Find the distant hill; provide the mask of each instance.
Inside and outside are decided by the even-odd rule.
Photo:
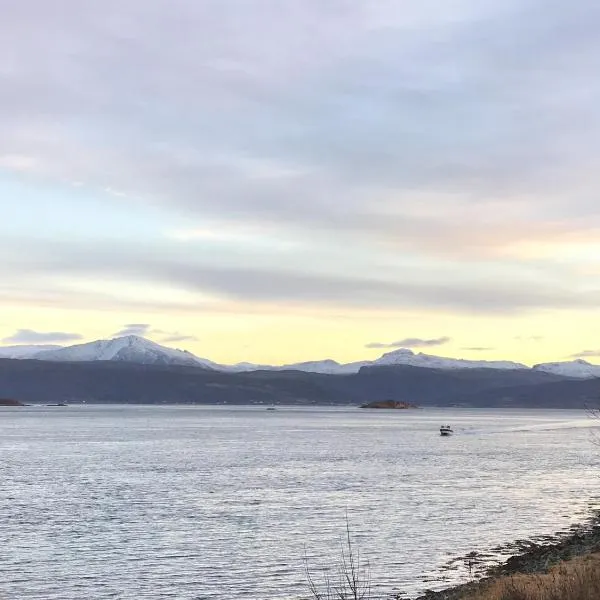
[[[420,406],[523,407],[547,407],[580,408],[593,405],[600,396],[600,378],[577,380],[538,370],[526,369],[463,369],[449,370],[407,366],[362,367],[358,373],[343,375],[331,375],[290,370],[234,373],[181,365],[141,364],[119,361],[61,362],[29,360],[0,359],[0,397],[18,398],[27,403],[68,402],[157,404],[190,403],[211,404],[358,405],[383,399],[414,403]]]

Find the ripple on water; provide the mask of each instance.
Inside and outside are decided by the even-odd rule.
[[[443,566],[473,550],[487,551],[518,538],[549,534],[582,518],[590,508],[589,498],[597,493],[595,466],[597,447],[591,443],[590,429],[597,424],[576,411],[425,410],[412,413],[374,413],[352,409],[279,409],[275,414],[252,408],[225,409],[197,407],[73,407],[55,414],[33,407],[3,411],[0,423],[0,544],[3,568],[0,597],[75,600],[91,596],[96,600],[184,599],[295,598],[305,593],[304,560],[315,570],[336,564],[347,513],[355,545],[370,566],[372,581],[387,592],[402,590],[413,593],[426,587],[439,588],[465,577],[467,567],[459,561],[450,569]],[[459,433],[448,440],[435,435],[440,422],[452,424]]]

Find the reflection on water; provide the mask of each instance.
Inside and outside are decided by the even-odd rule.
[[[347,513],[351,530],[363,558],[370,562],[372,579],[383,591],[435,589],[465,575],[464,569],[448,572],[440,569],[454,557],[538,534],[551,533],[582,518],[598,486],[595,466],[600,448],[591,443],[591,430],[600,424],[578,411],[470,410],[367,411],[356,409],[290,409],[175,407],[74,407],[0,409],[0,542],[2,565],[0,597],[68,600],[95,599],[295,599],[305,594],[304,555],[314,567],[335,563]],[[440,423],[453,425],[455,437],[439,437]]]

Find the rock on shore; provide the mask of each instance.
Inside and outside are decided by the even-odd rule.
[[[410,409],[419,408],[415,405],[407,402],[396,401],[392,400],[386,400],[382,401],[376,401],[369,403],[361,405],[360,408],[388,409]]]
[[[16,406],[24,406],[26,405],[21,402],[16,400],[10,399],[6,399],[0,398],[0,406],[7,406],[11,407]]]

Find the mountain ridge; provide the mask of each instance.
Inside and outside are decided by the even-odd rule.
[[[342,363],[329,359],[292,363],[281,365],[264,365],[245,362],[229,365],[220,364],[187,351],[167,347],[137,335],[130,335],[63,347],[53,345],[0,347],[0,358],[27,359],[56,362],[118,361],[141,364],[159,364],[189,366],[229,373],[240,373],[258,371],[284,371],[289,370],[332,375],[345,375],[357,373],[365,367],[408,366],[448,370],[479,369],[506,370],[536,370],[577,379],[600,378],[600,365],[594,365],[582,359],[570,361],[542,363],[529,367],[521,363],[503,360],[499,361],[475,360],[443,357],[414,352],[406,348],[401,348],[385,353],[377,359]]]
[[[62,348],[62,346],[50,344],[41,344],[39,345],[22,345],[0,346],[0,358],[9,358],[14,359],[27,358],[31,358],[33,354],[37,354],[46,350],[54,350]]]
[[[594,406],[600,396],[600,378],[578,380],[531,369],[506,370],[481,368],[448,370],[409,366],[368,366],[353,374],[333,375],[289,370],[234,373],[183,365],[143,364],[121,361],[57,362],[22,359],[0,359],[0,396],[15,398],[25,403],[42,404],[60,402],[72,403],[250,405],[254,404],[299,406],[314,405],[335,405],[354,406],[378,400],[390,400],[428,406],[555,408],[582,408]]]
[[[542,363],[534,365],[531,369],[539,370],[564,376],[584,379],[600,377],[600,365],[594,365],[582,359],[576,359],[572,361]]]

